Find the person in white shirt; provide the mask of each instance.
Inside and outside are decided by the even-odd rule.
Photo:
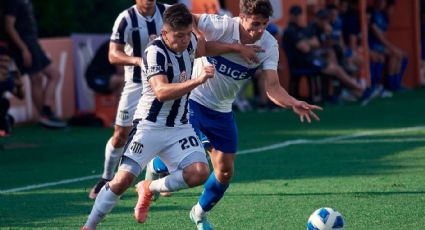
[[[277,105],[283,108],[292,109],[299,117],[302,123],[305,119],[310,123],[312,119],[320,120],[313,110],[321,110],[322,108],[296,99],[289,95],[285,89],[280,85],[277,72],[279,53],[277,41],[266,29],[273,11],[269,0],[240,0],[240,16],[233,18],[210,14],[195,15],[195,22],[199,31],[203,33],[206,41],[218,41],[235,44],[257,45],[265,51],[257,53],[258,61],[246,62],[239,55],[228,53],[212,57],[203,57],[195,61],[193,76],[198,76],[204,67],[212,64],[215,68],[215,76],[193,90],[189,98],[189,120],[198,135],[207,137],[209,141],[208,148],[214,170],[204,185],[204,190],[197,203],[190,212],[190,218],[196,225],[198,229],[213,229],[207,218],[207,213],[220,201],[229,185],[234,172],[234,164],[237,148],[237,130],[232,109],[232,104],[241,86],[253,76],[257,69],[262,69],[265,80],[265,89],[270,100]]]

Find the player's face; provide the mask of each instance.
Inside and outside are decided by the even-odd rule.
[[[267,26],[270,18],[266,18],[260,15],[249,15],[241,14],[240,16],[241,20],[241,24],[244,29],[253,41],[254,40],[259,40],[266,29]]]
[[[143,8],[148,9],[155,7],[156,1],[157,0],[136,0],[136,5]]]
[[[176,29],[172,29],[169,25],[164,25],[162,32],[163,39],[164,39],[169,48],[175,52],[182,52],[187,49],[188,46],[191,40],[192,32],[192,23],[190,26]]]

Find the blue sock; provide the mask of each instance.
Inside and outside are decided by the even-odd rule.
[[[379,85],[381,84],[382,76],[384,68],[384,63],[377,63],[376,70],[375,68],[376,73],[375,74],[377,78],[376,84]]]
[[[370,65],[371,84],[371,87],[374,88],[377,84],[378,79],[377,72],[378,63],[376,62],[371,62]]]
[[[401,66],[400,71],[397,75],[396,77],[395,84],[396,89],[400,89],[401,87],[402,78],[406,70],[408,63],[408,58],[406,57],[404,58],[403,58]]]
[[[386,85],[389,90],[395,90],[397,89],[396,84],[397,86],[397,74],[392,74],[394,75],[388,75],[386,81]]]
[[[156,173],[168,173],[168,169],[164,162],[160,159],[161,158],[157,156],[157,157],[154,158],[153,163],[153,167]]]
[[[210,211],[213,207],[223,196],[229,185],[229,184],[224,185],[217,180],[213,172],[208,179],[204,185],[204,190],[200,197],[198,201],[204,211]]]

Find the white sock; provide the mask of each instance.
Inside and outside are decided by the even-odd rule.
[[[109,184],[105,184],[107,185],[103,186],[98,195],[93,206],[91,213],[90,213],[86,223],[85,226],[86,227],[90,229],[96,229],[96,227],[108,213],[110,213],[119,198],[120,197],[113,193],[109,187]]]
[[[111,180],[113,177],[120,160],[123,154],[123,147],[118,148],[114,148],[112,144],[112,138],[110,138],[107,143],[105,149],[105,156],[104,169],[103,173],[102,178],[109,180]]]
[[[194,212],[195,216],[202,216],[206,214],[206,211],[204,211],[199,203],[199,201],[194,207]]]
[[[151,191],[156,192],[170,192],[179,190],[184,189],[189,187],[184,180],[183,175],[183,170],[178,170],[167,176],[160,179],[154,180],[152,182],[149,187]]]

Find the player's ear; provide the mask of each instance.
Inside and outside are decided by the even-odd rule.
[[[163,29],[161,29],[161,34],[164,40],[165,38],[166,40],[166,37],[167,31]]]

